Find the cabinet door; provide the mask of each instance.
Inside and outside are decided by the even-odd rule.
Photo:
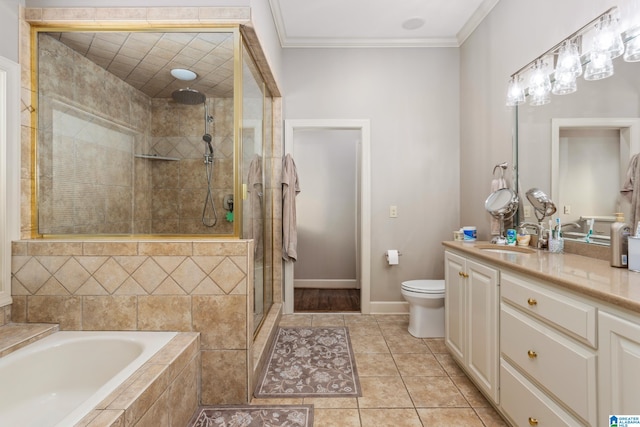
[[[598,316],[599,330],[598,334],[599,350],[598,376],[599,384],[599,411],[600,425],[609,425],[608,415],[640,415],[640,324],[632,322],[614,315],[600,311]]]
[[[445,252],[445,341],[454,358],[464,365],[465,343],[465,296],[464,288],[466,284],[464,268],[465,263],[465,259],[449,252]]]
[[[466,363],[470,376],[474,377],[478,386],[498,404],[498,372],[499,364],[498,335],[498,270],[467,259],[466,266],[467,282],[466,286],[467,304],[466,322],[467,340],[467,356]]]

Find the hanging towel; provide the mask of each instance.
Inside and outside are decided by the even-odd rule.
[[[635,230],[635,226],[640,219],[640,154],[634,154],[630,160],[626,178],[622,188],[620,192],[623,197],[624,198],[631,203],[629,223]]]
[[[247,220],[249,225],[246,236],[249,239],[254,239],[254,259],[259,262],[263,257],[263,229],[262,206],[263,193],[262,170],[262,157],[256,154],[253,158],[248,168],[247,185],[248,198],[249,202]]]
[[[491,183],[491,193],[504,188],[508,188],[507,183],[503,176],[499,178],[494,178]],[[492,217],[491,224],[491,235],[500,235],[500,220],[496,218]]]
[[[285,261],[296,261],[297,257],[297,235],[296,212],[296,206],[295,199],[300,190],[298,176],[295,163],[291,155],[287,154],[283,160],[282,183],[283,205],[283,245],[282,256]]]

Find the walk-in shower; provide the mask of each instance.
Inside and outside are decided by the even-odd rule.
[[[208,227],[212,227],[216,225],[218,218],[214,202],[212,191],[212,186],[214,162],[214,151],[211,143],[213,139],[209,131],[209,126],[213,121],[213,117],[209,113],[205,95],[197,90],[189,88],[175,90],[172,94],[172,97],[175,102],[186,105],[194,105],[203,104],[204,108],[204,132],[202,139],[205,144],[204,162],[207,185],[206,195],[202,212],[202,224]]]

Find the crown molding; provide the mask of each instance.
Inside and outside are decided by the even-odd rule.
[[[269,0],[272,14],[279,40],[282,48],[372,48],[409,47],[428,48],[459,47],[493,9],[500,0],[484,0],[458,33],[453,37],[431,38],[352,38],[330,37],[292,37],[286,34],[286,29],[279,0]]]
[[[484,0],[482,4],[478,8],[457,34],[457,40],[458,46],[461,46],[464,42],[473,32],[488,15],[491,11],[497,4],[500,0]]]

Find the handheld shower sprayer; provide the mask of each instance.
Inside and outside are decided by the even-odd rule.
[[[212,137],[210,134],[206,133],[205,133],[202,138],[205,143],[207,144],[208,152],[209,155],[213,155],[213,150],[211,142],[212,141]]]
[[[186,105],[192,105],[203,104],[204,110],[204,134],[202,138],[206,145],[205,149],[204,160],[207,183],[207,190],[202,215],[202,224],[207,227],[212,227],[216,225],[218,218],[214,203],[212,187],[213,173],[213,151],[212,142],[213,138],[209,132],[209,124],[213,122],[213,116],[209,115],[209,111],[206,96],[202,93],[194,89],[187,88],[177,90],[172,93],[172,97],[176,102]]]

